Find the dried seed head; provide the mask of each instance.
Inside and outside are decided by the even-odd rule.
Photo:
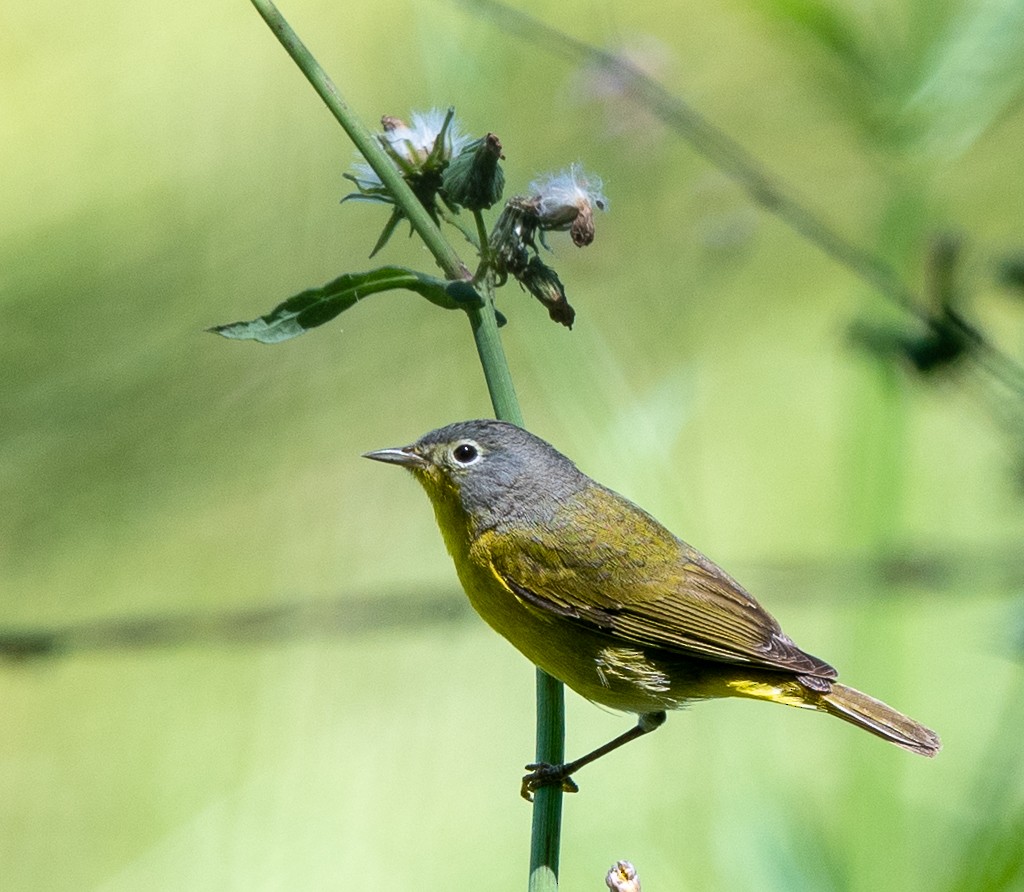
[[[529,261],[525,269],[515,276],[525,288],[547,308],[551,319],[571,329],[575,318],[575,311],[567,300],[563,286],[556,272],[542,262],[535,254]]]
[[[543,230],[569,231],[574,244],[581,247],[591,244],[594,237],[594,209],[607,210],[607,200],[602,192],[602,183],[599,178],[586,175],[580,164],[574,164],[567,170],[531,183],[531,191],[536,197],[539,228]]]

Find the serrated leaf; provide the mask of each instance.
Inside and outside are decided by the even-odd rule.
[[[253,340],[268,344],[278,343],[298,336],[331,320],[370,294],[389,290],[404,289],[419,294],[436,305],[446,309],[463,309],[479,301],[479,296],[469,283],[451,282],[402,267],[388,266],[362,273],[347,273],[319,288],[310,289],[292,297],[257,319],[216,326],[207,330],[232,339]]]

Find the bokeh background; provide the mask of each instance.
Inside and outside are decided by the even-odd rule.
[[[362,268],[387,214],[375,205],[340,204],[352,148],[249,4],[12,1],[0,9],[0,593],[0,887],[6,890],[522,889],[526,882],[530,811],[517,794],[533,744],[533,669],[467,609],[423,495],[407,476],[360,459],[360,453],[490,409],[466,320],[406,293],[381,294],[303,338],[273,347],[221,340],[204,328],[261,314],[291,294]],[[711,703],[671,717],[665,729],[581,773],[582,793],[566,800],[563,886],[597,890],[616,858],[633,860],[648,890],[1024,889],[1024,786],[1020,765],[1024,564],[1020,386],[1003,386],[971,355],[922,375],[895,350],[864,347],[920,336],[920,324],[774,217],[605,73],[503,32],[488,16],[443,0],[351,3],[294,0],[282,8],[364,120],[454,104],[467,130],[502,137],[510,193],[575,160],[602,176],[611,207],[586,251],[555,235],[550,256],[579,314],[570,333],[513,284],[500,293],[505,343],[527,422],[596,478],[631,497],[741,578],[805,648],[833,662],[847,679],[939,730],[946,749],[927,762],[817,715],[738,701]],[[795,196],[926,294],[933,239],[959,237],[958,309],[1015,363],[1024,362],[1024,306],[1004,263],[1023,249],[1024,4],[1007,0],[649,2],[530,2],[518,7],[591,43],[623,52],[739,141]],[[581,753],[631,724],[569,695],[568,752]],[[432,271],[426,251],[399,232],[382,258]]]

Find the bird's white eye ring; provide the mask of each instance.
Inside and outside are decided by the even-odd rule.
[[[451,454],[455,461],[461,465],[468,465],[478,460],[480,456],[480,451],[475,442],[466,440],[461,442],[454,447]]]

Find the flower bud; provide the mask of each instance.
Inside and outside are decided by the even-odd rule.
[[[493,133],[489,133],[484,137],[468,143],[446,168],[442,182],[442,193],[448,203],[475,211],[489,208],[500,199],[504,186],[504,173],[498,161],[504,158],[501,143]]]

